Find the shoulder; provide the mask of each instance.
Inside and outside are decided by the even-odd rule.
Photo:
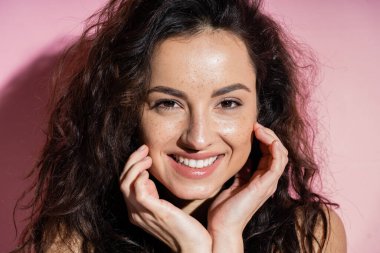
[[[326,244],[324,248],[324,252],[327,253],[343,253],[347,252],[347,245],[345,229],[342,221],[338,214],[332,209],[325,206],[324,211],[328,220],[327,235]],[[317,228],[316,235],[319,236],[321,235],[322,228],[320,224]]]
[[[313,246],[314,252],[321,252],[320,247],[323,243],[322,253],[347,253],[346,242],[346,235],[343,223],[341,219],[336,212],[332,209],[326,206],[322,207],[323,213],[320,215],[318,215],[315,221],[309,221],[306,217],[304,213],[299,209],[297,212],[297,233],[300,243],[301,248],[305,249],[307,244],[305,238],[304,230],[300,228],[306,223],[310,222],[315,223],[313,234],[314,239],[313,242]]]
[[[302,252],[307,251],[308,246],[310,242],[309,240],[312,238],[312,244],[313,252],[321,252],[321,245],[323,245],[322,252],[327,253],[346,253],[347,251],[346,234],[343,223],[337,213],[332,209],[324,205],[321,211],[317,216],[313,215],[316,219],[309,219],[309,217],[301,208],[297,210],[296,214],[297,220],[297,234]],[[308,230],[312,227],[313,231]]]

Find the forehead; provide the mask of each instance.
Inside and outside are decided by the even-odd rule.
[[[165,40],[156,47],[151,62],[152,75],[151,80],[151,87],[158,85],[175,86],[183,86],[191,89],[194,85],[201,86],[227,85],[233,83],[243,83],[246,85],[255,85],[255,71],[246,47],[243,41],[239,37],[228,31],[222,30],[205,30],[196,35],[188,36],[173,37]]]

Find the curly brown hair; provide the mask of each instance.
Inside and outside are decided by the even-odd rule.
[[[289,161],[273,196],[257,212],[243,232],[245,252],[315,252],[313,245],[318,244],[321,251],[326,241],[328,225],[328,215],[323,207],[333,204],[312,189],[312,182],[319,170],[313,150],[314,138],[313,123],[307,109],[315,69],[313,62],[270,16],[264,13],[260,1],[222,0],[111,0],[104,8],[90,18],[87,28],[78,40],[66,51],[56,75],[56,87],[51,116],[47,131],[47,139],[39,161],[32,173],[38,177],[33,187],[34,197],[29,206],[32,210],[30,225],[24,230],[20,247],[14,252],[45,252],[58,236],[64,241],[75,235],[80,239],[82,252],[157,252],[160,242],[129,222],[123,198],[119,188],[119,177],[125,162],[139,144],[138,132],[142,106],[146,98],[150,75],[150,60],[156,45],[169,37],[184,35],[191,36],[207,28],[228,30],[239,36],[246,45],[257,74],[258,121],[275,132],[289,151]],[[253,143],[251,158],[254,164],[261,158],[257,141]],[[317,227],[322,227],[322,236],[317,238],[315,234]]]

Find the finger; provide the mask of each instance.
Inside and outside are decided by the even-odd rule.
[[[282,174],[288,161],[288,151],[284,148],[283,144],[278,140],[277,140],[273,143],[271,148],[272,152],[271,152],[273,157],[274,157],[280,161],[280,174]],[[285,151],[283,150],[285,149]]]
[[[281,169],[283,163],[283,159],[286,157],[284,153],[283,153],[281,149],[281,145],[279,141],[278,140],[274,140],[268,147],[271,157],[268,161],[269,161],[267,165],[269,168],[266,169],[269,170],[273,169],[272,170],[277,168]]]
[[[279,139],[277,135],[275,134],[273,130],[264,126],[257,122],[256,122],[254,126],[254,130],[258,130],[256,129],[260,128],[264,129],[265,132],[269,134],[276,139]]]
[[[270,135],[265,132],[263,128],[258,128],[255,130],[255,134],[256,138],[260,143],[260,148],[263,154],[266,155],[270,154],[269,146],[277,139],[274,138]]]
[[[282,142],[279,138],[274,132],[272,129],[264,127],[265,128],[263,128],[266,133],[270,135],[275,139],[279,141],[280,147],[283,152],[287,155],[288,155],[288,151],[285,147]]]
[[[275,140],[279,141],[282,152],[286,155],[288,155],[288,151],[282,143],[277,135],[270,129],[265,127],[258,123],[257,122],[254,126],[254,131],[257,139],[264,143],[264,144],[269,145]],[[264,145],[264,153],[267,154],[268,152]]]
[[[271,172],[271,170],[275,172],[277,174],[278,178],[281,176],[284,169],[284,158],[286,157],[283,153],[281,148],[281,144],[279,140],[275,140],[271,145],[271,152],[273,159],[271,165],[269,169]]]
[[[144,144],[137,149],[137,150],[132,153],[128,159],[128,160],[125,165],[122,173],[121,174],[120,179],[121,181],[123,177],[125,177],[126,172],[136,163],[141,160],[145,157],[147,156],[149,150],[148,147]]]
[[[134,188],[135,192],[135,198],[138,202],[138,203],[142,205],[149,210],[153,212],[157,212],[155,211],[161,212],[165,210],[161,209],[167,205],[162,203],[166,202],[165,201],[159,199],[159,195],[157,191],[157,189],[153,181],[149,179],[149,175],[148,171],[144,170],[137,175],[136,179],[133,183]]]
[[[185,214],[179,209],[171,203],[163,199],[159,199],[159,195],[156,187],[153,181],[149,177],[149,173],[146,168],[140,169],[135,168],[140,164],[136,164],[130,171],[127,175],[126,180],[132,179],[134,177],[135,179],[130,183],[134,190],[134,199],[148,211],[155,214],[155,216],[178,215],[184,216]]]
[[[129,196],[132,189],[131,186],[133,182],[134,182],[141,172],[145,170],[150,168],[152,164],[152,159],[148,156],[147,156],[140,161],[134,164],[131,168],[127,170],[124,177],[120,181],[122,193],[123,191],[128,199]]]
[[[263,142],[267,145],[271,144],[274,140],[279,139],[274,136],[273,136],[266,131],[264,126],[261,125],[257,123],[257,124],[254,125],[254,131],[256,138]]]
[[[281,175],[282,175],[285,165],[283,161],[284,157],[286,157],[282,152],[279,147],[279,142],[276,140],[268,146],[268,148],[271,157],[266,158],[264,161],[261,161],[257,170],[252,177],[251,182],[254,181],[261,180],[266,176],[267,177],[269,181],[267,182],[271,183],[276,182]]]
[[[232,191],[238,188],[245,183],[249,181],[246,181],[241,173],[240,172],[238,173],[234,176],[234,180],[230,187],[226,189],[229,191]]]
[[[149,179],[149,174],[147,170],[143,170],[137,177],[134,183],[136,198],[139,202],[144,202],[146,198],[152,197],[158,200],[159,196],[159,195],[156,187],[153,181]]]

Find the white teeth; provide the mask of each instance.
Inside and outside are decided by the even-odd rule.
[[[189,167],[196,167],[197,161],[192,159],[189,161]]]
[[[189,159],[179,156],[175,155],[175,159],[176,161],[189,167],[198,169],[203,168],[209,166],[214,163],[217,158],[217,156],[211,157],[207,159],[201,160]]]
[[[212,161],[213,158],[210,158],[206,160],[206,165],[203,166],[208,166],[213,163],[213,159]]]

